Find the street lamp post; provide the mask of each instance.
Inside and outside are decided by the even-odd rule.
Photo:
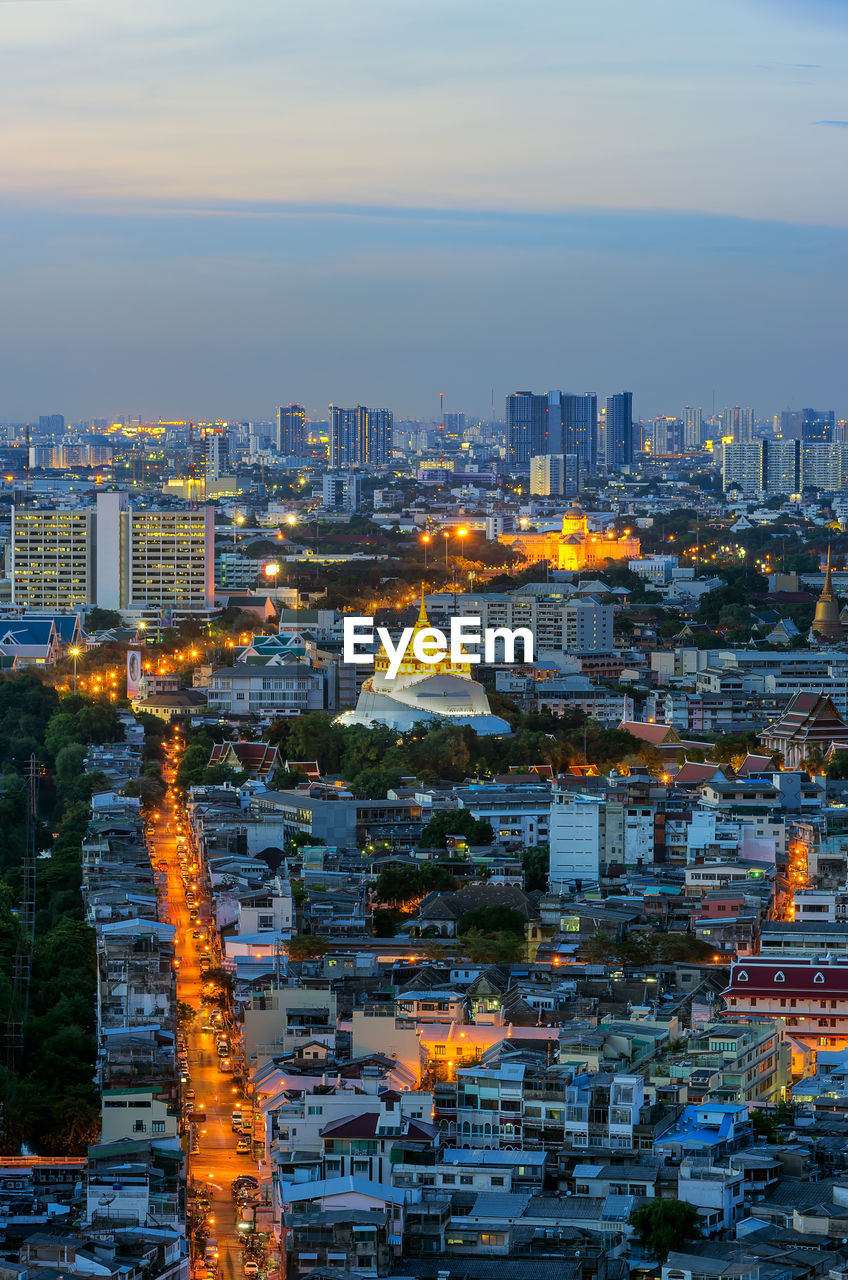
[[[443,531],[443,536],[445,540],[444,546],[445,548],[445,566],[446,572],[448,569],[448,543],[450,535],[448,530]]]
[[[264,572],[267,577],[273,577],[273,582],[275,593],[277,588],[277,580],[280,569],[279,563],[275,562],[269,562],[264,567]]]
[[[81,651],[79,647],[75,647],[70,650],[70,653],[74,660],[73,679],[73,691],[75,695],[77,691],[77,660]]]
[[[427,533],[423,533],[421,540],[424,546],[424,563],[425,573],[426,575],[428,560],[428,547],[432,537]]]

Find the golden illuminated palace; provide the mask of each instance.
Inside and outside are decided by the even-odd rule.
[[[590,531],[586,514],[576,504],[563,516],[561,532],[553,531],[541,533],[523,532],[499,535],[498,542],[512,547],[531,563],[547,560],[554,568],[576,572],[588,569],[602,569],[606,560],[626,561],[640,557],[640,539],[627,530],[621,535]]]

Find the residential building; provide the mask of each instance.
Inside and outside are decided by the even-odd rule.
[[[529,391],[522,391],[506,396],[507,460],[511,469],[529,469],[531,457],[550,453],[548,429],[548,396],[537,395]]]
[[[285,665],[257,666],[239,663],[230,668],[219,668],[212,673],[206,692],[209,707],[223,715],[234,716],[262,715],[267,716],[295,716],[324,708],[324,679],[321,671],[301,662],[291,662]]]
[[[605,459],[607,469],[615,471],[627,470],[632,465],[633,451],[632,392],[621,392],[606,398],[605,429]]]
[[[95,567],[94,512],[92,508],[44,510],[11,507],[11,559],[10,572],[13,604],[29,608],[61,610],[69,610],[93,604]]]
[[[276,448],[278,453],[285,456],[298,456],[306,453],[308,435],[306,410],[301,404],[292,404],[277,407],[276,432]]]
[[[352,466],[385,466],[390,462],[392,453],[393,413],[386,408],[371,408],[360,405],[353,408],[342,408],[330,404],[330,469],[347,469]]]

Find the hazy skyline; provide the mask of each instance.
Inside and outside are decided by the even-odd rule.
[[[841,305],[848,281],[848,99],[841,84],[848,47],[846,0],[597,1],[591,6],[551,0],[521,6],[453,0],[412,7],[384,1],[282,7],[277,0],[149,2],[142,9],[94,0],[0,3],[5,129],[0,141],[2,281],[0,417],[14,420],[53,410],[72,418],[112,412],[266,418],[280,401],[387,404],[400,416],[433,418],[444,390],[446,407],[481,416],[513,389],[633,390],[637,416],[676,412],[686,404],[751,403],[759,416],[811,402],[847,415]]]

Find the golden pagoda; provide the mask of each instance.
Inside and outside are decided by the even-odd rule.
[[[845,634],[840,618],[840,606],[832,585],[831,551],[830,544],[828,548],[825,581],[822,591],[816,604],[814,617],[811,630],[818,635],[828,640],[842,640]]]
[[[406,676],[431,676],[435,674],[457,675],[467,679],[471,679],[471,664],[467,662],[461,663],[452,663],[449,652],[444,659],[434,663],[425,663],[416,658],[413,651],[415,640],[420,632],[430,630],[431,625],[426,611],[423,586],[422,588],[419,612],[413,628],[413,632],[403,659],[398,669],[396,679]],[[382,645],[375,657],[375,675],[385,676],[391,662]]]

